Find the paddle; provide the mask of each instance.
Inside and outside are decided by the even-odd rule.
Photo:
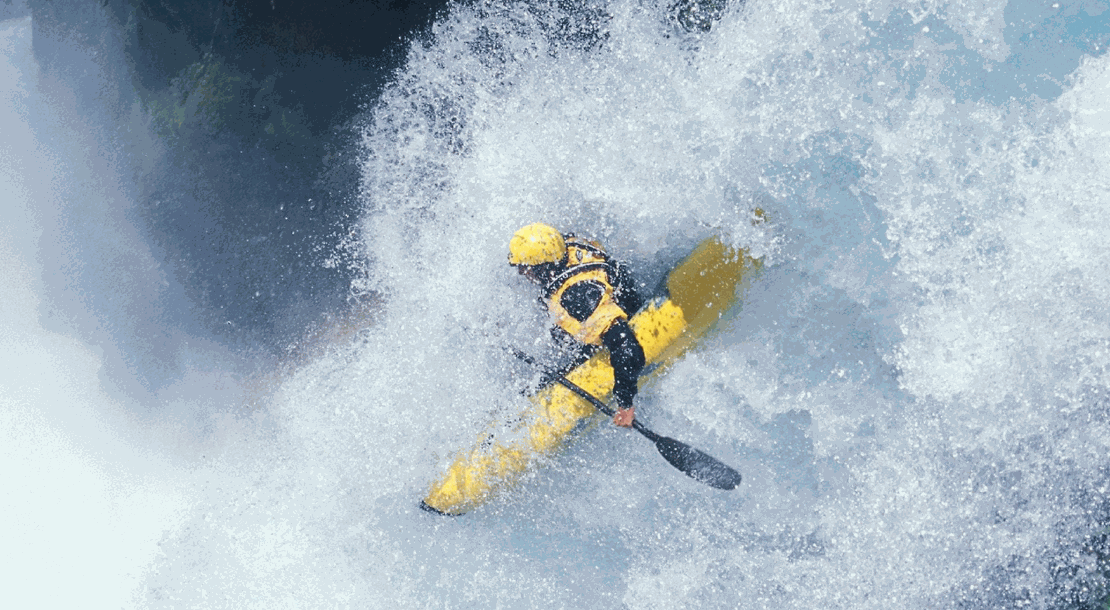
[[[742,481],[740,473],[709,455],[675,439],[658,435],[634,419],[631,427],[653,442],[660,453],[671,465],[698,481],[719,489],[732,490]],[[611,417],[616,413],[613,409],[585,390],[567,379],[561,374],[552,373],[554,381],[586,400],[605,415]],[[514,349],[514,354],[523,361],[538,368],[545,369],[531,357]]]

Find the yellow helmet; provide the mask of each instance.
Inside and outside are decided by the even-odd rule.
[[[541,223],[535,223],[519,229],[513,236],[510,242],[509,264],[514,265],[537,265],[562,261],[566,254],[565,240],[560,232],[551,226]]]

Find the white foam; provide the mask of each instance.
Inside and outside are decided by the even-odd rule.
[[[150,607],[520,607],[897,608],[1051,606],[1099,583],[1083,540],[1105,526],[1107,316],[1106,235],[1105,56],[1085,58],[1057,100],[1017,99],[1001,104],[969,89],[965,81],[1001,67],[1011,50],[1002,8],[991,2],[838,5],[753,1],[730,9],[709,34],[684,34],[667,17],[665,3],[612,3],[597,45],[552,40],[562,15],[546,4],[458,5],[435,26],[435,39],[414,45],[407,64],[365,122],[360,246],[368,270],[358,289],[376,291],[382,305],[353,340],[298,368],[251,417],[218,419],[193,474],[165,475],[172,485],[189,484],[193,507],[170,527],[145,579],[141,602]],[[715,336],[641,392],[639,415],[653,428],[696,445],[742,470],[746,481],[734,492],[713,491],[673,470],[641,437],[601,424],[506,497],[460,519],[440,519],[415,506],[456,451],[475,443],[487,422],[520,408],[531,373],[502,350],[505,344],[544,354],[546,333],[535,290],[504,265],[507,239],[517,227],[536,219],[597,237],[636,265],[650,285],[701,238],[715,232],[767,254],[767,269],[745,295],[745,306]],[[67,473],[97,472],[112,443],[82,455],[66,448],[68,428],[28,423]],[[27,313],[34,308],[34,273],[13,267],[11,289]],[[79,383],[65,392],[94,392],[95,357],[65,361]],[[18,323],[41,351],[55,353],[33,324]],[[772,219],[762,230],[749,223],[757,205]],[[141,535],[126,557],[150,556]],[[106,507],[124,497],[94,488]],[[204,380],[177,388],[186,400]]]

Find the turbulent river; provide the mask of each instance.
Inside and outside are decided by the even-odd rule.
[[[352,298],[373,305],[332,340],[269,374],[232,374],[235,349],[159,316],[151,285],[172,299],[174,282],[134,221],[128,176],[73,113],[63,85],[44,78],[31,55],[29,18],[0,23],[0,195],[3,199],[0,403],[3,575],[21,606],[181,608],[1073,608],[1104,597],[1110,514],[1110,277],[1110,6],[1105,2],[748,0],[689,27],[689,6],[616,0],[583,8],[564,3],[463,3],[442,15],[357,123],[360,213],[342,250],[320,251],[318,265],[355,265]],[[547,333],[534,290],[504,263],[512,231],[537,219],[600,239],[650,286],[701,239],[716,234],[765,258],[765,269],[717,333],[640,392],[638,415],[652,428],[702,448],[745,474],[735,492],[712,490],[674,471],[641,437],[604,425],[591,429],[503,498],[461,518],[442,518],[418,510],[417,503],[457,450],[469,447],[493,418],[522,408],[531,376],[503,347],[545,354]],[[135,406],[106,389],[99,371],[109,354],[49,325],[44,290],[74,283],[73,308],[95,325],[132,328],[126,360],[173,343],[179,375]],[[115,264],[134,269],[127,282],[90,281],[91,270]],[[83,213],[80,235],[55,219]],[[768,223],[752,226],[753,209],[764,209]]]

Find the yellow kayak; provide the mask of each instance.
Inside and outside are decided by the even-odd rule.
[[[475,448],[458,456],[441,479],[435,483],[421,505],[424,509],[447,515],[460,515],[482,506],[513,485],[536,462],[557,452],[587,420],[597,415],[597,410],[588,402],[560,385],[552,385],[531,396],[531,406],[522,416],[516,430],[496,434],[484,433]],[[656,296],[629,320],[645,353],[646,363],[640,384],[666,367],[706,335],[737,302],[738,296],[761,268],[761,261],[753,258],[744,250],[732,250],[715,237],[703,242],[668,274],[663,293]],[[603,350],[565,375],[566,379],[602,400],[607,400],[614,386],[614,378],[607,351]]]

